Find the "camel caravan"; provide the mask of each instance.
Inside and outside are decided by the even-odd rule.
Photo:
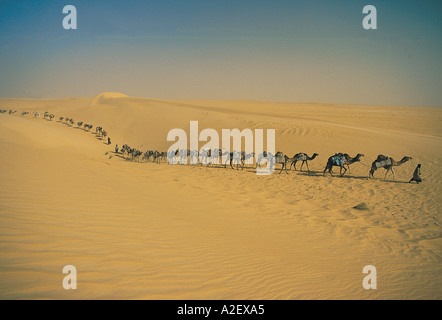
[[[177,150],[174,152],[161,152],[157,150],[148,150],[144,152],[125,144],[120,150],[116,144],[115,149],[116,154],[120,153],[125,160],[139,162],[150,162],[159,164],[166,162],[170,164],[182,163],[194,165],[197,164],[208,167],[215,164],[220,164],[226,168],[228,164],[231,169],[244,170],[247,164],[252,163],[252,168],[258,169],[268,158],[271,166],[281,165],[279,172],[280,175],[284,170],[287,174],[293,169],[297,172],[296,163],[301,162],[299,170],[301,173],[305,164],[307,172],[311,172],[308,163],[314,160],[318,157],[318,153],[314,153],[310,156],[305,153],[297,153],[291,158],[279,151],[274,155],[265,151],[258,155],[254,165],[253,162],[255,155],[254,151],[250,153],[235,151],[231,152],[219,149],[185,150]],[[365,155],[359,153],[352,157],[346,153],[336,153],[328,158],[327,162],[323,171],[323,177],[328,173],[333,176],[333,167],[339,167],[340,171],[339,176],[341,177],[350,172],[350,165],[360,161]],[[390,171],[395,181],[395,173],[393,168],[412,160],[412,157],[404,156],[401,160],[397,161],[391,157],[384,155],[378,155],[375,161],[372,162],[368,176],[369,179],[374,179],[374,173],[381,168],[385,169],[384,181],[386,179]],[[93,125],[85,123],[81,121],[75,122],[72,118],[64,117],[59,117],[58,122],[63,123],[68,126],[78,128],[88,132],[92,131]],[[101,126],[95,126],[95,134],[98,139],[103,140],[109,135]],[[423,182],[420,177],[421,163],[415,169],[413,176],[409,182]],[[43,112],[43,119],[50,121],[56,116],[47,112]],[[17,112],[17,110],[0,109],[0,114],[8,113],[11,115]],[[33,112],[34,118],[40,118],[40,112]],[[30,113],[23,111],[20,116],[25,116]],[[111,143],[109,136],[107,144]],[[223,162],[218,159],[228,159]]]
[[[213,150],[209,149],[202,149],[201,152],[189,150],[178,150],[169,153],[150,150],[143,152],[126,144],[121,149],[121,153],[126,160],[160,163],[168,161],[171,164],[186,163],[210,166],[214,164],[220,164],[226,168],[228,164],[232,169],[244,170],[247,159],[255,157],[255,153],[237,152],[229,152],[218,149]],[[298,153],[291,157],[286,156],[282,152],[278,152],[271,158],[274,166],[280,164],[279,175],[284,171],[288,174],[293,168],[297,172],[296,164],[301,161],[300,173],[305,163],[308,172],[311,172],[307,162],[314,160],[318,157],[318,153],[315,153],[310,156],[305,153]],[[329,157],[323,173],[323,177],[328,173],[333,177],[333,167],[339,167],[340,171],[339,176],[344,176],[348,171],[350,174],[350,167],[353,163],[360,162],[364,154],[357,154],[353,157],[346,153],[337,153]],[[405,156],[401,161],[396,161],[392,158],[384,155],[379,155],[372,165],[369,174],[369,178],[374,178],[373,173],[379,168],[387,169],[383,180],[385,181],[390,170],[393,174],[393,181],[395,179],[393,167],[398,166],[412,159],[411,157]],[[254,166],[255,169],[262,165],[262,160],[267,158],[269,155],[265,150],[258,158]],[[229,153],[228,160],[223,163],[219,159]],[[423,182],[414,177],[409,181]],[[118,153],[118,147],[115,152]],[[190,161],[186,160],[190,157]]]
[[[75,122],[74,119],[60,116],[57,121],[71,127],[75,127],[81,129],[87,132],[92,131],[93,125],[85,123],[82,121]],[[96,131],[95,133],[97,138],[101,140],[105,139],[108,133],[101,127],[96,127]],[[46,111],[43,114],[43,119],[50,121],[56,116]],[[0,109],[0,114],[4,113],[9,112],[9,114],[13,114],[17,112],[17,110],[12,110]],[[41,114],[38,112],[33,112],[34,118],[40,118]],[[26,111],[21,112],[21,116],[25,116],[30,113]],[[110,138],[108,138],[108,144],[110,144]]]

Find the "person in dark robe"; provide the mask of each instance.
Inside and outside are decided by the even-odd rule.
[[[418,164],[414,172],[413,176],[410,180],[409,182],[410,184],[413,180],[414,181],[418,184],[418,183],[422,182],[422,180],[420,176],[421,176],[421,164]]]

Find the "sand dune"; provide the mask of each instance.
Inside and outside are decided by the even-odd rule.
[[[50,100],[0,99],[0,108],[31,112],[28,116],[0,114],[0,298],[5,299],[73,299],[77,298],[198,299],[442,299],[442,241],[441,216],[442,110],[434,108],[278,103],[251,101],[200,101],[135,98],[116,93],[106,93],[90,98],[56,99]],[[169,130],[175,128],[189,129],[189,120],[198,120],[200,129],[247,128],[276,128],[276,149],[290,156],[298,152],[319,153],[319,157],[309,163],[311,172],[294,172],[258,177],[252,167],[237,171],[219,166],[188,166],[131,162],[113,152],[114,145],[127,143],[142,150],[155,149],[166,151],[171,144],[165,139]],[[366,154],[362,161],[351,166],[351,172],[343,177],[322,177],[327,158],[337,152]],[[376,180],[367,179],[369,167],[378,154],[386,154],[397,160],[409,155],[414,158],[396,169],[396,180],[383,181],[384,169],[376,171]],[[56,120],[60,115],[105,128],[112,140],[112,145],[107,145],[94,134]],[[69,264],[76,266],[78,273],[78,289],[67,291],[62,288],[62,267]],[[378,273],[378,290],[366,290],[362,287],[363,267],[370,264],[376,266]],[[408,183],[418,162],[422,164],[424,183],[417,185]],[[33,117],[33,111],[54,113],[56,117],[51,121]],[[367,209],[360,210],[353,208],[364,202]]]

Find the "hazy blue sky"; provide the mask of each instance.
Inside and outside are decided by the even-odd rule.
[[[309,0],[275,0],[271,1],[249,0],[176,0],[134,1],[92,0],[40,1],[0,0],[0,97],[69,97],[92,96],[104,91],[115,91],[138,97],[201,99],[247,99],[300,102],[323,102],[357,104],[410,105],[442,105],[441,75],[442,67],[442,1]],[[77,7],[78,29],[66,31],[62,28],[63,8],[67,3]],[[368,4],[376,5],[378,15],[378,30],[364,30],[362,8]]]

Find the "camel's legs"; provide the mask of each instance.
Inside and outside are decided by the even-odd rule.
[[[390,169],[387,169],[386,173],[384,177],[384,181],[385,179],[386,181],[387,175]]]
[[[287,164],[287,162],[283,162],[285,163],[281,163],[282,165],[281,169],[279,173],[279,174],[284,170],[282,169],[286,168]],[[288,170],[286,170],[286,174],[288,174]]]
[[[342,177],[344,175],[346,175],[344,174],[348,171],[347,170],[344,166],[342,166],[340,172],[341,172],[340,176]],[[344,173],[342,173],[342,169],[344,169]]]
[[[325,169],[324,170],[323,175],[324,177],[326,172],[328,169],[328,173],[329,172],[331,176],[333,176],[332,171],[333,166],[328,167],[330,166],[327,164]]]
[[[308,172],[310,172],[308,164],[308,161],[304,161],[306,162],[306,167],[307,165]]]
[[[282,170],[283,172],[284,166],[285,165],[283,162],[282,165],[280,172],[278,173],[281,174]]]
[[[234,159],[230,159],[230,165],[232,169],[234,169],[233,164]],[[237,170],[239,170],[238,167],[238,163],[236,160],[236,162],[237,168],[236,166]]]

